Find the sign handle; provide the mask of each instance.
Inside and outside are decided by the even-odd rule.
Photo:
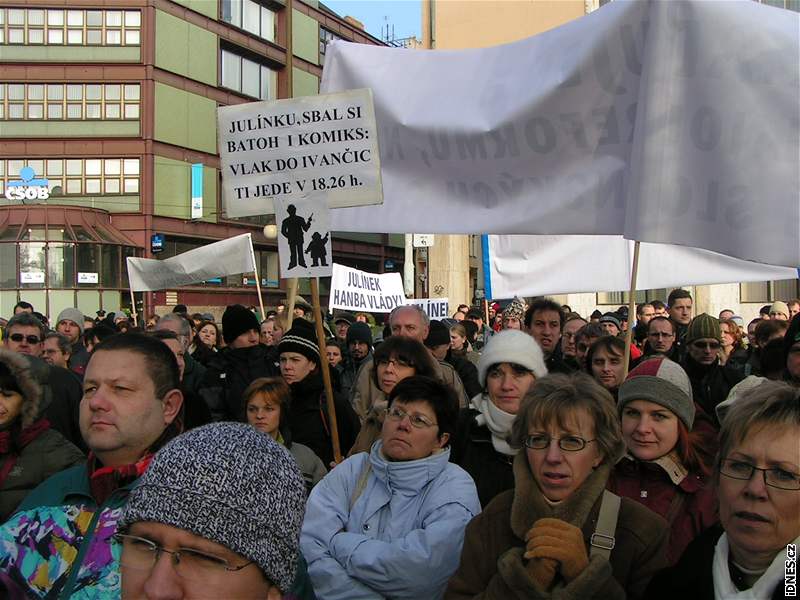
[[[264,306],[262,293],[260,285],[260,278],[259,274],[257,270],[254,271],[259,303],[261,313],[261,317],[260,321],[263,321],[266,317],[265,309]]]
[[[286,317],[287,319],[287,329],[291,327],[294,316],[294,312],[295,302],[297,294],[298,282],[298,278],[291,278],[288,280],[287,301],[286,309],[287,313]]]
[[[132,318],[133,316],[134,327],[138,327],[138,323],[136,305],[134,293],[132,287],[129,288],[132,306],[131,310]]]
[[[329,367],[326,356],[325,336],[322,321],[320,302],[318,277],[310,278],[312,295],[313,309],[316,331],[320,353],[320,366],[322,373],[326,396],[334,459],[336,463],[340,463],[342,460],[332,385]]]
[[[640,241],[635,241],[629,298],[628,317],[628,327],[625,338],[625,345],[623,378],[627,376],[629,369],[630,362],[631,346],[633,338],[633,328],[632,324],[636,309],[635,296],[639,257]]]

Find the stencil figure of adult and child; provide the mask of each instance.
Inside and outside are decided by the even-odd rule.
[[[306,219],[296,213],[296,207],[291,203],[287,208],[288,216],[282,221],[281,234],[286,237],[290,251],[290,261],[287,268],[291,269],[297,266],[307,267],[304,257],[304,233],[308,231],[312,223],[313,213]],[[324,237],[318,232],[314,232],[305,253],[310,255],[313,262],[311,267],[327,266],[327,252],[326,245],[330,234],[326,233]]]

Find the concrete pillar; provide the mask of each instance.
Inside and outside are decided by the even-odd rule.
[[[469,238],[465,235],[444,235],[436,234],[434,246],[428,249],[428,292],[431,298],[448,298],[449,304],[449,314],[453,314],[460,303],[470,304],[472,297],[472,292],[469,288]]]

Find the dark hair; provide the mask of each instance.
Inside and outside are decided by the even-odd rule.
[[[766,377],[773,375],[779,375],[786,367],[786,361],[784,355],[784,340],[781,338],[776,338],[767,342],[764,346],[760,348],[759,354],[761,370],[761,374]]]
[[[772,305],[769,304],[762,306],[759,312],[760,315],[764,314],[769,315],[771,307],[771,306]]]
[[[463,327],[466,333],[466,337],[470,344],[474,345],[475,341],[475,337],[478,332],[477,325],[472,321],[466,319],[460,322]]]
[[[389,359],[393,356],[413,366],[417,376],[438,377],[438,371],[429,352],[422,343],[414,339],[401,336],[390,336],[375,349],[373,356],[374,367],[372,371],[373,382],[380,389],[377,371],[377,365],[380,361]]]
[[[25,310],[31,309],[29,310],[33,311],[34,308],[32,304],[28,302],[24,301],[21,300],[14,305],[12,312],[15,312],[17,308],[21,308]]]
[[[441,439],[442,435],[446,433],[452,438],[458,418],[459,406],[458,397],[451,386],[431,377],[416,375],[398,382],[389,395],[388,402],[389,407],[396,400],[401,403],[420,401],[425,402],[431,406],[436,416],[438,427],[438,438]]]
[[[688,299],[692,300],[691,294],[686,290],[681,288],[677,288],[672,290],[669,295],[667,302],[667,306],[672,307],[676,300],[689,298]]]
[[[177,334],[170,330],[157,330],[155,331],[147,332],[146,335],[162,341],[167,340],[174,340],[180,343]]]
[[[337,339],[333,337],[326,339],[325,346],[334,346],[338,348],[343,355],[345,351],[344,348],[344,344],[343,344]]]
[[[665,303],[660,300],[656,299],[649,302],[653,306],[654,310],[661,310],[666,309],[666,307]]]
[[[146,370],[154,386],[157,399],[163,399],[170,390],[180,389],[179,369],[176,357],[168,346],[154,336],[141,333],[114,334],[105,339],[93,349],[92,356],[98,352],[129,351],[140,355],[145,359]]]
[[[649,302],[644,302],[646,303],[641,303],[637,305],[636,310],[636,315],[640,317],[643,313],[644,308],[647,306],[654,306]]]
[[[103,322],[97,324],[86,332],[86,340],[90,342],[93,338],[97,344],[119,333],[113,327]]]
[[[55,331],[51,331],[46,334],[44,339],[56,339],[59,350],[64,354],[72,354],[72,347],[70,342],[68,338],[63,334]]]
[[[25,395],[21,388],[17,379],[5,362],[0,361],[0,391],[6,391],[18,393],[24,397]]]
[[[608,335],[604,335],[596,340],[589,349],[586,356],[586,367],[589,374],[593,373],[591,369],[593,357],[597,351],[603,349],[612,354],[619,356],[624,356],[625,348],[625,341],[619,337]]]
[[[477,319],[482,320],[485,318],[483,312],[476,308],[474,308],[469,310],[466,314],[466,319]]]
[[[769,320],[763,320],[756,325],[755,332],[756,344],[759,346],[766,343],[769,339],[778,333],[782,334],[788,329],[789,323],[788,321],[775,320],[767,319]]]
[[[531,305],[526,311],[524,319],[524,324],[527,329],[530,329],[534,314],[539,311],[553,311],[559,314],[560,329],[563,329],[564,319],[564,314],[559,304],[548,298],[540,298],[533,301]]]
[[[188,310],[187,306],[184,304],[177,304],[173,309],[172,313],[187,314]]]
[[[661,322],[666,322],[670,324],[673,334],[677,334],[677,328],[675,322],[667,317],[661,316],[654,316],[648,323],[648,330],[647,328],[648,334],[651,324]]]
[[[576,344],[585,338],[598,338],[608,335],[600,323],[587,323],[575,333],[574,339]]]
[[[256,394],[262,393],[268,397],[266,398],[280,407],[279,429],[287,440],[287,429],[286,425],[288,417],[291,399],[291,394],[289,386],[282,377],[261,377],[252,381],[244,391],[242,395],[244,402],[246,418],[247,405]]]
[[[7,340],[10,334],[11,329],[16,326],[38,327],[40,340],[44,338],[45,330],[44,324],[31,313],[20,313],[20,314],[13,316],[8,322],[3,331],[3,339]]]
[[[208,325],[210,325],[214,327],[216,334],[214,348],[219,348],[220,340],[221,336],[217,324],[213,321],[203,320],[198,326],[193,342],[196,348],[201,344],[206,347],[206,344],[200,339],[199,335],[202,329]]]

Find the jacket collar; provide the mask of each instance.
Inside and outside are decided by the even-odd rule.
[[[396,462],[388,460],[382,452],[383,442],[379,439],[371,448],[369,460],[377,478],[390,489],[412,495],[419,493],[428,483],[440,475],[448,465],[450,456],[450,448],[448,447],[425,458],[411,461]]]
[[[638,468],[653,469],[665,474],[674,485],[679,487],[687,493],[695,493],[701,486],[701,479],[698,477],[689,477],[689,471],[681,462],[676,453],[673,451],[653,461],[641,461],[629,453],[624,456],[620,465],[624,468],[627,466],[634,469]]]

